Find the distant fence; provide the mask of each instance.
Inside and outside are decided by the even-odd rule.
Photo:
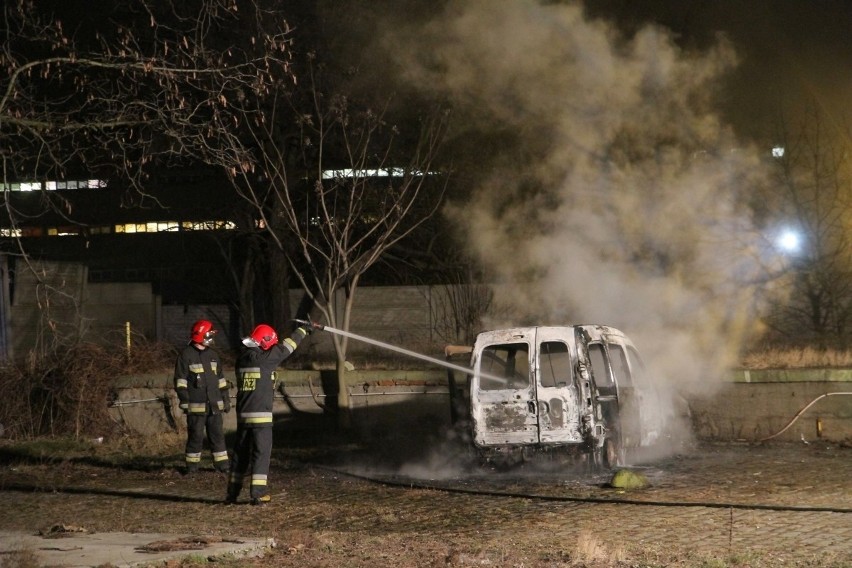
[[[86,266],[74,263],[44,262],[36,264],[37,274],[29,270],[18,271],[13,281],[0,289],[0,358],[23,356],[46,341],[51,334],[97,342],[121,340],[128,329],[133,336],[179,345],[187,342],[192,323],[199,319],[210,319],[220,331],[216,341],[222,348],[236,347],[244,330],[240,329],[239,314],[225,305],[163,305],[160,297],[154,294],[150,283],[88,283]],[[352,314],[351,332],[378,340],[439,355],[443,345],[454,340],[445,331],[453,328],[448,286],[391,286],[387,287],[360,287]],[[328,355],[334,352],[330,335],[315,334],[308,345],[313,355]],[[376,347],[354,341],[348,351],[352,356],[365,355],[378,351]],[[290,290],[291,306],[297,306],[302,294],[301,290]],[[343,292],[337,298],[339,312],[343,310]]]

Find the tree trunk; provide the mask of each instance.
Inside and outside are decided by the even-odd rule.
[[[348,387],[346,383],[346,372],[345,357],[339,356],[336,363],[336,370],[338,386],[338,426],[344,431],[351,430],[353,424],[351,403],[351,399]]]
[[[349,341],[347,337],[338,337],[335,341],[335,348],[337,356],[336,366],[338,386],[338,406],[339,418],[338,422],[341,428],[347,430],[351,429],[353,425],[353,419],[350,395],[346,380],[346,358]],[[345,295],[345,300],[342,314],[337,322],[341,329],[348,330],[351,322],[351,315],[354,302],[354,295],[360,277],[356,274],[343,288]]]
[[[271,295],[272,325],[280,334],[286,329],[292,317],[289,299],[289,267],[285,252],[278,247],[272,246],[270,250],[270,266],[269,270],[270,276],[269,290]]]

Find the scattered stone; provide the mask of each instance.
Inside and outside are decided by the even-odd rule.
[[[66,537],[72,534],[87,533],[89,532],[86,528],[77,526],[61,524],[56,524],[47,529],[43,529],[39,531],[39,535],[45,538],[61,538]]]

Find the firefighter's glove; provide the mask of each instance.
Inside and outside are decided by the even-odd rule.
[[[227,396],[223,398],[223,411],[224,413],[228,413],[231,409],[231,403],[230,398],[231,397]]]

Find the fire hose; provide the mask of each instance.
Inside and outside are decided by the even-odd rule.
[[[814,399],[804,407],[790,420],[786,426],[776,433],[762,439],[758,440],[758,442],[763,442],[779,436],[793,425],[800,417],[806,411],[818,401],[829,396],[842,395],[852,395],[852,392],[833,392],[831,393],[825,393],[819,396]]]
[[[409,478],[391,478],[350,472],[339,468],[314,464],[309,465],[314,468],[332,472],[341,475],[384,486],[433,491],[498,498],[520,499],[553,502],[571,502],[595,504],[608,504],[669,507],[719,508],[733,510],[766,510],[770,511],[852,513],[852,509],[832,506],[813,506],[703,501],[687,501],[679,500],[673,501],[634,499],[617,497],[572,496],[497,490],[461,487],[437,483],[433,480],[428,481]]]

